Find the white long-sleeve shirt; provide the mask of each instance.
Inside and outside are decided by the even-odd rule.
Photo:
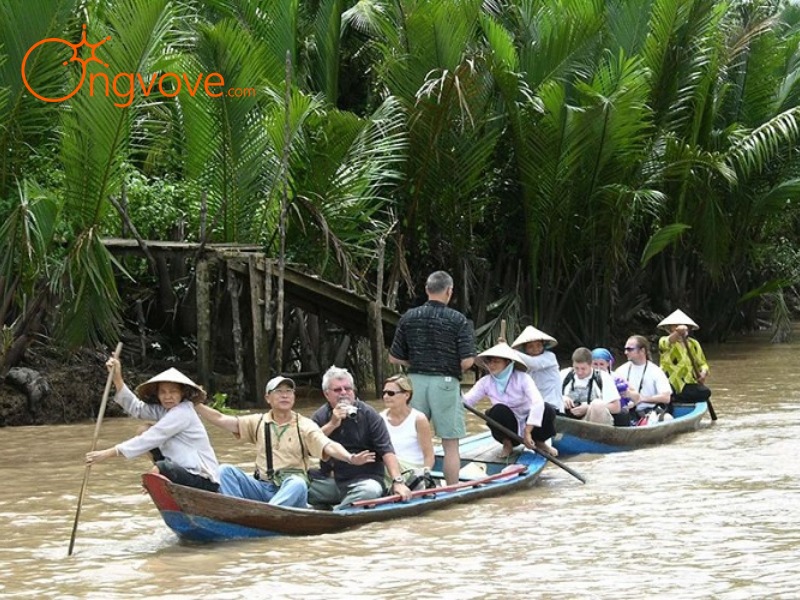
[[[118,452],[127,458],[134,458],[154,448],[159,448],[165,457],[190,472],[207,478],[218,484],[218,462],[205,428],[190,401],[184,401],[169,410],[158,404],[149,404],[142,401],[125,385],[114,397],[114,401],[118,404],[132,417],[144,420],[153,420],[157,422],[141,434],[117,445]]]
[[[517,350],[517,354],[528,368],[528,373],[532,378],[543,399],[557,410],[563,413],[563,405],[560,370],[557,360],[553,352],[546,350],[540,354],[533,356]]]

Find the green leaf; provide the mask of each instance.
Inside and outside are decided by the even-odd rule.
[[[640,264],[643,267],[655,256],[676,240],[687,230],[691,228],[689,224],[675,223],[662,228],[654,233],[647,242],[643,251]]]

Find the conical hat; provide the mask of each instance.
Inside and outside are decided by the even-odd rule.
[[[171,368],[158,374],[147,381],[136,387],[136,394],[144,401],[150,403],[158,403],[157,393],[158,389],[158,383],[165,382],[177,383],[183,385],[186,390],[185,399],[203,402],[206,398],[206,392],[201,387],[175,368]],[[189,392],[189,388],[194,391]]]
[[[529,342],[538,341],[543,342],[545,349],[551,349],[557,345],[557,340],[551,336],[532,326],[527,326],[515,340],[511,345],[514,348],[521,346]]]
[[[678,309],[662,320],[658,325],[658,327],[667,329],[672,325],[686,325],[695,330],[699,329],[699,326],[688,316],[682,311]]]
[[[527,366],[521,359],[516,351],[511,348],[507,343],[500,343],[478,354],[477,359],[480,365],[485,367],[485,359],[489,357],[497,357],[509,360],[515,365],[515,369],[525,371],[527,371]]]

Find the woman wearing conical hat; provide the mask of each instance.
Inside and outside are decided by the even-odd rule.
[[[560,370],[556,355],[550,350],[557,345],[556,339],[544,332],[532,326],[527,326],[511,344],[512,348],[518,352],[518,356],[526,365],[528,374],[532,377],[537,388],[546,402],[552,406],[558,411],[563,411]]]
[[[116,391],[114,399],[130,416],[143,420],[156,421],[153,425],[134,437],[104,450],[93,451],[86,454],[86,463],[91,464],[119,456],[131,459],[158,448],[164,458],[157,461],[152,472],[159,473],[176,483],[215,492],[219,490],[218,462],[205,429],[194,409],[192,401],[205,399],[206,394],[202,388],[176,369],[172,368],[157,375],[136,388],[137,397],[125,384],[119,359],[111,358],[105,363],[112,376]]]
[[[555,424],[556,410],[544,401],[532,378],[526,374],[526,365],[519,357],[517,352],[503,342],[479,354],[475,362],[489,373],[477,381],[474,387],[463,396],[464,402],[471,407],[487,396],[492,404],[486,415],[512,431],[516,431],[525,440],[526,446],[554,454],[558,452],[547,444],[547,440],[555,435]],[[501,432],[489,426],[494,438],[503,444],[503,456],[507,456],[513,451],[514,443]]]
[[[674,392],[672,402],[687,402],[691,403],[708,400],[712,392],[704,384],[709,372],[709,367],[700,343],[689,335],[691,331],[699,329],[698,325],[687,315],[682,310],[676,310],[660,322],[658,326],[668,331],[669,335],[661,337],[659,341],[660,363],[661,368],[667,375]]]

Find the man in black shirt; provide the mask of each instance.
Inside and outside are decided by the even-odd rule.
[[[378,498],[384,494],[384,466],[393,481],[392,490],[406,501],[412,495],[405,483],[384,421],[372,407],[356,398],[353,377],[346,369],[331,366],[323,376],[322,387],[327,402],[314,413],[311,418],[331,440],[338,442],[349,452],[355,454],[367,450],[375,453],[375,462],[358,465],[332,458],[334,478],[313,479],[309,485],[308,500],[311,505],[321,504],[333,506],[335,510],[347,507],[355,501]]]
[[[390,362],[407,367],[414,391],[411,405],[425,414],[431,420],[436,433],[442,440],[444,455],[443,473],[448,484],[457,483],[460,466],[459,439],[466,435],[463,404],[461,400],[460,381],[463,372],[472,366],[476,354],[473,327],[463,314],[447,306],[453,294],[453,278],[445,271],[436,271],[429,276],[426,283],[427,302],[421,306],[407,311],[400,319],[389,355]]]

